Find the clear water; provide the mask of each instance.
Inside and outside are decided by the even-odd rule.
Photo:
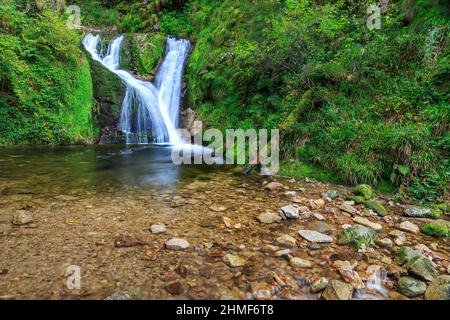
[[[133,146],[107,145],[105,146],[84,146],[50,147],[39,146],[29,147],[0,147],[0,194],[38,194],[83,193],[87,191],[102,192],[111,189],[117,190],[123,188],[153,188],[157,189],[174,188],[208,173],[218,170],[225,170],[225,166],[191,165],[176,166],[171,159],[172,147],[153,145]]]

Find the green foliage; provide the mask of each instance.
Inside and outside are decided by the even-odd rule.
[[[450,114],[448,106],[449,63],[448,36],[450,30],[448,5],[430,0],[417,1],[412,9],[405,11],[400,1],[391,3],[383,16],[382,29],[370,32],[362,21],[368,4],[364,1],[337,1],[333,2],[301,1],[260,1],[245,2],[234,0],[216,1],[194,0],[189,3],[190,9],[189,19],[194,29],[195,48],[187,67],[188,103],[197,110],[206,124],[221,128],[282,128],[282,156],[313,163],[332,172],[346,182],[353,184],[364,183],[375,185],[390,180],[411,196],[424,202],[435,201],[442,197],[449,180],[448,170],[449,122]]]
[[[434,237],[449,237],[450,235],[448,225],[445,223],[436,222],[432,222],[427,224],[421,229],[421,232],[427,235]]]
[[[37,13],[33,11],[25,12],[20,7],[22,1],[2,1],[0,9],[0,97],[0,144],[30,143],[35,144],[61,144],[91,141],[93,136],[91,109],[93,103],[92,86],[88,63],[79,46],[80,38],[77,33],[67,28],[65,20],[59,14],[47,10]]]

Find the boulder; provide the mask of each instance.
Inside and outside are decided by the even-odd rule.
[[[312,283],[310,288],[313,293],[317,293],[327,288],[327,287],[329,283],[327,278],[323,277],[318,280]]]
[[[12,220],[12,224],[19,226],[21,225],[25,225],[33,222],[33,218],[31,215],[31,214],[24,210],[18,210],[14,215]]]
[[[375,230],[376,231],[380,231],[382,230],[382,226],[380,224],[372,222],[369,220],[365,218],[357,216],[352,220],[358,224],[366,226],[371,228]]]
[[[413,223],[412,223],[409,221],[403,221],[399,226],[399,227],[401,230],[413,233],[415,233],[415,234],[419,232],[419,227]]]
[[[352,226],[352,227],[341,230],[338,239],[338,244],[348,244],[358,249],[362,248],[363,246],[368,247],[373,245],[376,239],[377,235],[375,230],[362,225],[357,224]]]
[[[421,218],[427,217],[430,214],[431,210],[427,208],[416,206],[407,206],[405,209],[403,214],[408,217]]]
[[[388,212],[386,208],[379,202],[375,200],[368,200],[364,202],[365,207],[372,210],[380,216],[383,217],[388,215]]]
[[[412,277],[407,276],[405,277],[401,277],[398,282],[398,288],[399,292],[408,297],[412,298],[420,296],[424,294],[427,288],[427,287],[426,283],[422,281]]]

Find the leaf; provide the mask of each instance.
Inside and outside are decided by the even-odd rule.
[[[406,176],[410,171],[410,170],[409,166],[404,165],[400,165],[398,168],[398,170],[402,175]]]

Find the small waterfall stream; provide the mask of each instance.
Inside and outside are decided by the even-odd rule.
[[[165,59],[157,73],[155,84],[137,79],[128,72],[120,69],[120,59],[121,47],[124,37],[120,35],[110,43],[106,54],[97,50],[101,39],[99,35],[88,34],[83,40],[83,44],[94,60],[99,62],[122,80],[126,86],[126,91],[119,122],[118,127],[126,136],[126,144],[168,143],[176,145],[181,144],[181,139],[176,130],[178,122],[181,97],[181,90],[184,65],[188,55],[190,44],[188,40],[178,39],[168,37]]]

